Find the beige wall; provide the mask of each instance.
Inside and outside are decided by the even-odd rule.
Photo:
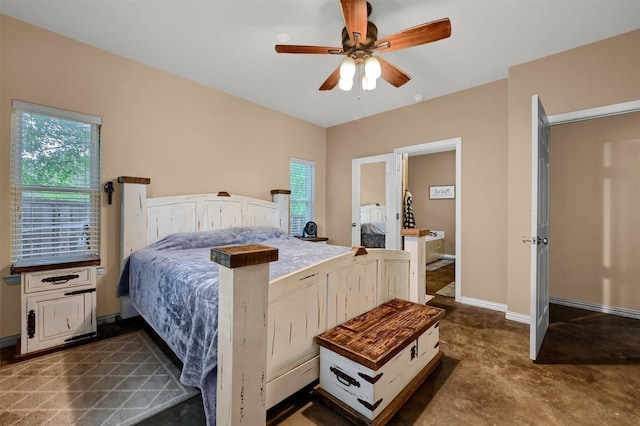
[[[103,181],[115,180],[119,175],[150,177],[152,182],[148,189],[150,196],[223,191],[270,199],[270,189],[289,187],[289,160],[291,156],[316,162],[316,218],[321,234],[325,234],[325,129],[284,115],[257,105],[4,16],[0,15],[0,263],[0,275],[9,275],[9,192],[10,118],[11,100],[15,99],[102,116]],[[120,188],[116,183],[113,205],[102,204],[102,265],[106,266],[106,273],[98,277],[97,314],[101,316],[116,313],[119,308],[114,292],[119,273]],[[0,280],[0,337],[19,334],[20,286],[7,286]]]
[[[408,187],[413,197],[413,208],[417,227],[445,231],[445,254],[455,255],[456,230],[455,225],[455,199],[429,199],[429,187],[441,185],[455,185],[455,151],[448,151],[439,153],[409,157],[408,164]]]
[[[541,98],[547,114],[551,115],[640,99],[640,29],[619,36],[607,39],[562,53],[513,67],[509,70],[508,87],[508,202],[507,255],[508,310],[528,315],[530,311],[530,246],[522,243],[521,237],[531,235],[531,95],[538,94]]]
[[[540,94],[549,115],[632,100],[640,99],[640,30],[510,68],[508,78],[325,130],[202,86],[14,20],[1,15],[0,24],[0,275],[8,274],[9,184],[9,111],[12,98],[103,116],[103,182],[123,175],[152,177],[151,196],[223,190],[266,198],[272,188],[288,186],[288,160],[292,156],[316,161],[317,219],[322,234],[330,236],[332,243],[350,244],[351,173],[351,159],[392,152],[394,148],[458,137],[462,140],[462,295],[506,305],[510,312],[529,314],[529,246],[521,242],[521,237],[530,234],[531,166],[531,95]],[[119,268],[119,201],[117,192],[114,205],[103,207],[103,263],[108,269],[99,279],[98,316],[117,312],[117,299],[112,297]],[[19,333],[19,288],[0,283],[0,337]]]
[[[385,186],[385,162],[379,162],[375,163],[361,164],[361,185],[360,204],[365,205],[376,204],[385,205],[386,201]]]
[[[628,114],[555,126],[551,128],[550,211],[550,296],[598,304],[640,310],[640,207],[640,113]]]
[[[462,138],[462,188],[463,194],[462,217],[462,260],[461,288],[463,296],[503,303],[507,302],[506,270],[504,264],[506,251],[507,163],[507,80],[501,80],[443,97],[327,129],[327,161],[331,169],[327,176],[327,211],[328,235],[333,243],[350,244],[350,211],[343,207],[349,205],[351,197],[351,160],[355,158],[393,152],[393,148],[415,145],[458,137]]]

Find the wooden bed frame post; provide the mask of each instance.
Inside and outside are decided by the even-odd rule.
[[[278,208],[279,218],[279,229],[284,233],[288,235],[289,234],[290,198],[291,191],[282,189],[271,190],[272,198],[273,202],[277,204]]]
[[[426,237],[429,233],[429,229],[408,228],[410,229],[402,229],[401,236],[404,237],[404,249],[410,252],[410,292],[409,296],[411,301],[422,304],[426,303]]]
[[[135,251],[145,247],[147,243],[147,197],[146,193],[147,187],[150,183],[150,178],[120,176],[117,181],[121,184],[122,192],[122,198],[121,207],[122,211],[121,236],[121,272],[129,255]],[[140,315],[129,303],[128,297],[120,297],[120,315],[122,319],[129,318]]]
[[[211,249],[211,260],[221,265],[219,270],[218,337],[218,351],[216,421],[217,426],[238,425],[260,425],[266,423],[266,399],[268,312],[269,262],[278,260],[278,249],[258,244],[219,247]]]

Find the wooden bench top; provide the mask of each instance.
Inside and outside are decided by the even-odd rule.
[[[316,342],[320,345],[369,368],[377,370],[384,365],[398,353],[442,318],[446,312],[442,309],[419,304],[399,299],[394,299],[348,321],[316,337]]]

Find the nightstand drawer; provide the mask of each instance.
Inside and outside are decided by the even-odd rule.
[[[24,289],[25,293],[30,293],[42,291],[46,291],[55,289],[73,287],[81,285],[96,284],[96,267],[82,267],[43,271],[24,273],[23,278]]]

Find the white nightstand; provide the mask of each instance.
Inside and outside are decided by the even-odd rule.
[[[61,269],[51,269],[25,272],[21,272],[21,354],[24,354],[95,337],[97,333],[96,310],[96,266],[80,266]]]

